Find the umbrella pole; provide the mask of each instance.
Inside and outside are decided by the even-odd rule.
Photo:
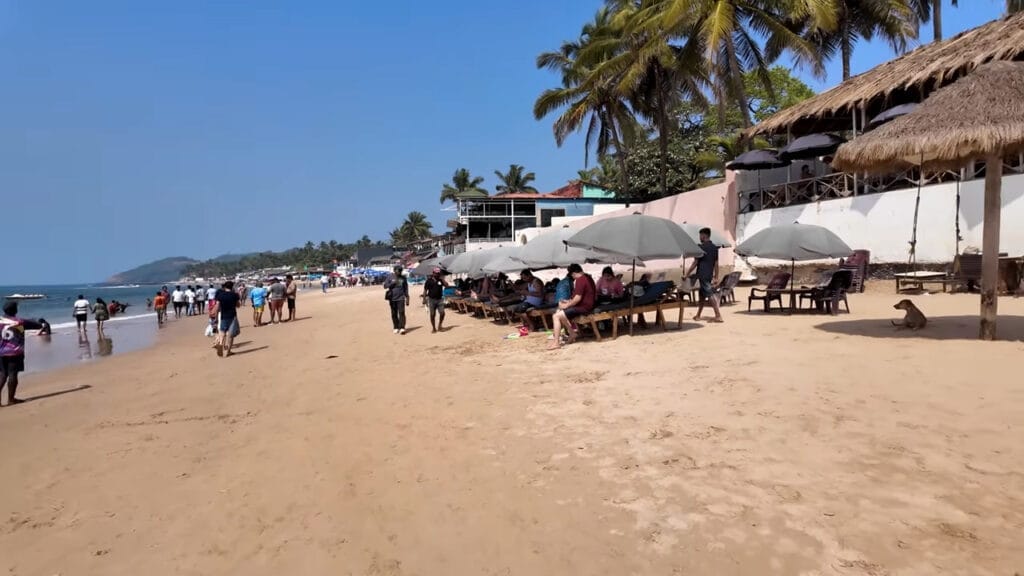
[[[634,323],[633,319],[634,303],[634,293],[632,287],[630,290],[630,311],[628,320],[629,326],[629,332],[630,336],[633,336],[633,327]],[[635,284],[635,265],[636,260],[635,257],[632,261],[632,265],[631,284]]]

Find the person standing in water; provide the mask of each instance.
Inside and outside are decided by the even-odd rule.
[[[19,383],[18,374],[25,370],[25,330],[41,330],[44,326],[39,322],[18,318],[18,302],[8,301],[3,305],[3,316],[0,316],[0,392],[5,385],[8,392],[8,406],[25,402],[16,397],[16,393]]]
[[[166,318],[167,297],[163,291],[157,291],[153,300],[153,307],[157,316],[158,326],[162,326]]]
[[[296,299],[298,286],[292,275],[288,274],[286,277],[286,294],[288,313],[288,317],[287,321],[292,321],[295,319]]]
[[[79,294],[77,299],[73,305],[73,315],[75,318],[77,323],[77,327],[80,332],[86,329],[88,314],[92,307],[88,300],[85,299],[83,295]]]
[[[103,329],[103,325],[110,317],[107,303],[101,298],[97,297],[95,303],[92,308],[94,315],[94,319],[97,324],[97,330],[102,338]]]
[[[390,307],[394,334],[406,334],[406,319],[405,308],[410,305],[410,299],[408,286],[408,282],[403,273],[403,268],[400,266],[395,266],[393,274],[388,277],[384,284],[386,292],[386,299],[389,303]]]

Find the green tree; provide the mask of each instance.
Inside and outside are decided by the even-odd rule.
[[[360,248],[370,247],[374,244],[367,235],[363,235],[359,241],[357,241],[356,246]]]
[[[769,88],[768,64],[785,52],[792,54],[797,65],[811,68],[818,75],[824,75],[824,63],[819,44],[812,39],[806,38],[793,26],[793,22],[802,22],[807,30],[824,31],[836,30],[837,13],[831,1],[811,0],[653,0],[651,9],[644,13],[645,27],[662,30],[669,39],[682,39],[694,45],[692,53],[702,55],[704,67],[711,82],[713,96],[719,107],[719,115],[724,116],[727,105],[734,104],[740,109],[744,129],[752,125],[748,97],[743,80],[747,72],[757,73]],[[766,38],[763,48],[757,39],[762,37]]]
[[[635,137],[636,122],[635,117],[626,100],[618,89],[618,79],[600,72],[601,65],[614,54],[613,49],[604,45],[610,41],[614,42],[617,33],[612,23],[614,13],[607,7],[601,7],[592,22],[585,24],[577,41],[565,42],[559,51],[542,53],[537,59],[537,67],[555,72],[561,76],[561,86],[543,91],[534,103],[534,117],[539,120],[560,111],[552,126],[556,144],[560,147],[570,134],[584,129],[584,165],[588,167],[591,148],[600,159],[614,151],[621,171],[621,186],[627,186],[625,178],[628,172],[626,143]]]
[[[413,211],[408,214],[401,227],[409,241],[417,241],[431,236],[432,225],[427,219],[426,215],[417,211]]]
[[[485,179],[481,177],[472,177],[468,169],[462,168],[458,168],[453,175],[451,184],[443,184],[440,196],[440,201],[443,205],[446,201],[456,201],[462,196],[468,194],[473,194],[487,196],[487,191],[481,187]]]
[[[536,179],[535,173],[531,172],[525,172],[523,165],[511,164],[506,174],[496,170],[494,172],[500,183],[495,188],[498,193],[525,192],[536,193],[537,189],[530,184]]]

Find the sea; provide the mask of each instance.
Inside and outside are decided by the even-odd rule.
[[[28,319],[45,318],[52,326],[52,337],[28,336],[26,346],[26,373],[40,372],[77,364],[100,361],[115,354],[121,354],[153,345],[156,341],[158,330],[155,313],[146,308],[146,298],[152,299],[161,286],[134,285],[112,286],[111,285],[36,285],[0,286],[0,301],[13,294],[44,294],[45,298],[38,300],[20,300],[18,316]],[[126,312],[115,316],[105,323],[103,338],[98,336],[91,312],[87,332],[80,334],[73,316],[73,303],[80,295],[92,302],[98,297],[109,303],[114,300],[128,304]]]

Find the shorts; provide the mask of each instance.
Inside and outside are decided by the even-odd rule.
[[[431,314],[434,314],[438,311],[444,312],[444,301],[440,298],[436,299],[432,298],[428,298],[427,301],[428,309]]]
[[[220,333],[228,334],[233,337],[234,337],[240,334],[240,328],[237,317],[238,316],[228,319],[221,318],[218,326]]]
[[[592,313],[590,310],[584,310],[578,307],[571,307],[564,310],[564,312],[567,318],[572,319]]]
[[[23,354],[13,356],[6,356],[0,357],[0,374],[6,375],[13,374],[24,371],[25,367],[24,360],[25,358]]]
[[[279,311],[283,308],[284,300],[271,300],[270,303],[271,309],[274,311]]]
[[[702,279],[699,281],[700,287],[700,294],[702,299],[709,298],[714,295],[715,291],[711,281]]]
[[[514,312],[519,314],[523,314],[537,307],[527,302],[523,302],[515,306],[513,310]]]
[[[88,318],[88,314],[76,314],[75,317],[76,321],[81,322],[87,322]]]
[[[289,311],[294,311],[295,309],[296,299],[293,297],[287,299],[287,306]]]
[[[264,303],[256,304],[254,302],[253,306],[254,312],[259,313],[263,312],[264,307]]]

